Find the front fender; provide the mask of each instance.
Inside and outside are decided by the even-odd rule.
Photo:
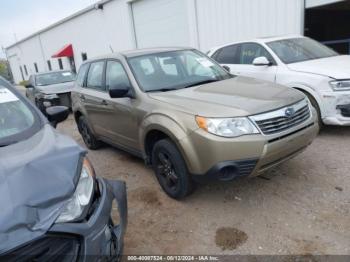
[[[159,113],[155,113],[157,114],[152,114],[146,117],[142,122],[140,126],[140,130],[139,137],[140,141],[145,141],[145,139],[148,133],[153,130],[157,130],[163,132],[176,142],[181,140],[188,135],[184,127],[180,126],[180,124],[173,118],[167,115]],[[143,142],[142,145],[142,150],[145,151],[145,146]]]
[[[321,115],[324,115],[324,109],[323,104],[321,98],[319,94],[315,89],[308,85],[301,83],[300,83],[294,82],[296,83],[291,83],[286,86],[297,89],[304,92],[308,93],[315,99],[319,106],[321,113]]]
[[[145,141],[147,134],[152,131],[159,131],[165,134],[174,142],[181,153],[188,167],[190,168],[189,154],[193,157],[191,154],[192,151],[191,148],[192,145],[183,142],[188,138],[188,135],[196,129],[196,126],[190,124],[195,121],[191,119],[194,117],[187,116],[181,117],[181,120],[171,116],[169,114],[155,113],[150,115],[145,118],[140,126],[139,141],[141,141],[141,147],[142,153],[146,160],[147,155],[145,145]],[[185,125],[185,121],[188,121]]]

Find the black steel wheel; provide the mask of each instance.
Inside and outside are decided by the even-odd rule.
[[[176,146],[169,139],[165,139],[159,141],[154,145],[152,155],[152,162],[153,168],[159,183],[166,194],[175,199],[180,199],[185,197],[191,193],[193,188],[191,179],[189,174],[187,170],[186,164],[181,154],[178,150]]]
[[[81,116],[78,121],[78,128],[81,135],[86,146],[90,149],[95,150],[99,148],[101,144],[99,140],[95,137],[91,131],[90,127],[88,125],[86,120],[84,116]]]

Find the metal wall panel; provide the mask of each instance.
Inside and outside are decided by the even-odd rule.
[[[34,63],[37,63],[40,72],[47,71],[47,60],[51,60],[53,69],[58,69],[58,61],[50,56],[67,44],[73,44],[76,65],[78,69],[82,61],[81,53],[87,53],[88,58],[116,51],[135,48],[137,39],[138,47],[171,46],[194,46],[204,51],[208,51],[211,47],[231,42],[263,36],[303,33],[304,7],[304,0],[116,0],[105,3],[103,10],[95,9],[82,13],[39,32],[7,49],[7,54],[17,83],[21,80],[19,65],[26,65],[29,78],[29,74],[35,73]],[[64,67],[68,69],[68,58],[63,58]]]
[[[32,36],[7,49],[7,55],[14,58],[9,59],[11,68],[13,72],[15,81],[16,82],[22,81],[19,66],[27,65],[28,75],[24,75],[25,79],[28,79],[30,74],[35,73],[34,63],[37,63],[39,72],[43,72],[48,71],[47,60],[51,60],[52,69],[55,70],[59,69],[58,58],[51,58],[51,56],[67,44],[73,44],[75,63],[78,70],[82,62],[82,53],[87,53],[88,58],[92,58],[96,56],[107,54],[113,51],[118,51],[132,49],[135,47],[129,10],[129,0],[117,0],[111,1],[105,4],[103,10],[95,9],[77,16],[70,20],[66,21]],[[69,65],[68,58],[62,58],[64,69],[69,69]]]
[[[203,51],[208,51],[211,47],[235,41],[245,40],[258,37],[291,34],[303,34],[304,8],[304,0],[196,0],[199,41],[199,48]]]
[[[170,46],[179,45],[181,46],[189,44],[189,38],[188,21],[186,0],[143,0],[132,3],[132,7],[134,23],[134,27],[137,46],[139,48],[143,48],[159,46]]]

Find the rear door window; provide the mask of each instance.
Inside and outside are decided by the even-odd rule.
[[[239,45],[231,45],[233,46],[228,46],[221,49],[216,52],[213,57],[218,63],[223,64],[238,64],[240,63],[238,55],[239,53]]]
[[[87,79],[87,87],[90,88],[101,90],[104,90],[103,79],[104,66],[105,62],[103,61],[98,61],[100,62],[95,62],[91,63],[88,74]]]
[[[262,46],[260,44],[252,43],[246,43],[241,45],[239,56],[239,64],[242,64],[249,65],[253,64],[254,59],[258,57],[266,57],[270,62],[275,63],[274,59],[272,57],[268,51]]]

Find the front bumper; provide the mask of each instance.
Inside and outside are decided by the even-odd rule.
[[[69,91],[68,93],[54,94],[38,94],[37,99],[39,108],[43,113],[47,107],[56,106],[65,106],[72,109],[71,94]]]
[[[319,130],[315,112],[309,120],[304,123],[282,133],[274,135],[252,135],[229,139],[212,135],[202,130],[197,130],[181,142],[188,168],[194,179],[198,181],[219,180],[228,181],[240,176],[256,176],[273,167],[293,157],[304,150],[310,144],[318,134]]]
[[[110,261],[119,261],[121,257],[123,249],[123,240],[127,224],[127,209],[126,186],[124,182],[118,181],[114,181],[98,178],[97,180],[99,187],[99,194],[95,199],[90,207],[90,211],[83,222],[54,224],[46,234],[1,256],[0,261],[67,261],[71,262]],[[114,225],[111,218],[112,204],[113,200],[117,201],[118,206],[120,223],[118,225]]]
[[[322,119],[324,124],[329,125],[350,126],[350,116],[348,112],[350,111],[350,91],[325,91],[321,93],[321,99],[322,105],[320,105],[322,113]]]
[[[56,224],[52,226],[48,233],[53,234],[67,234],[79,237],[79,261],[99,261],[101,257],[118,261],[123,252],[123,240],[127,225],[127,207],[126,186],[124,182],[119,181],[115,181],[99,178],[97,179],[99,186],[100,196],[97,200],[93,213],[89,216],[88,220],[80,223],[68,223]],[[120,223],[118,225],[114,225],[111,218],[112,204],[113,200],[117,201],[118,206]]]

